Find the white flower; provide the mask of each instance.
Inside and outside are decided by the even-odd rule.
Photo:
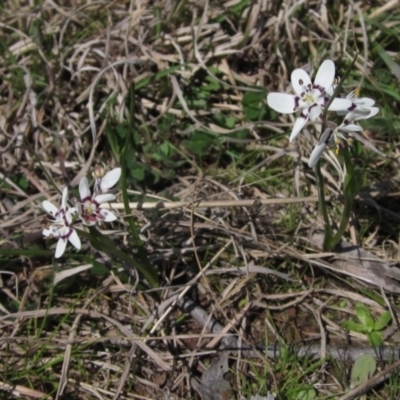
[[[356,87],[356,89],[349,93],[345,98],[351,101],[351,106],[345,109],[336,111],[338,115],[345,115],[351,112],[355,113],[349,115],[348,119],[358,117],[360,117],[356,119],[365,119],[370,118],[374,116],[379,112],[379,108],[374,106],[375,100],[367,97],[359,98],[360,89]],[[328,92],[329,95],[332,95],[337,85],[333,85]]]
[[[291,82],[295,95],[284,93],[279,93],[273,92],[268,94],[267,99],[268,105],[276,111],[283,113],[292,113],[298,110],[300,111],[300,115],[296,120],[289,139],[291,143],[296,138],[309,119],[313,121],[321,114],[322,110],[328,102],[330,97],[328,91],[332,86],[335,75],[335,66],[332,60],[325,60],[321,65],[316,75],[314,82],[312,83],[309,75],[304,69],[295,69],[291,75]],[[351,101],[348,99],[335,98],[329,106],[329,110],[336,111],[347,109],[352,105]]]
[[[96,177],[94,192],[101,193],[105,193],[109,191],[118,181],[120,179],[121,173],[121,168],[115,168],[107,173],[103,176]]]
[[[371,118],[379,112],[379,108],[374,106],[375,102],[373,99],[365,97],[363,98],[358,98],[359,92],[358,88],[345,97],[351,101],[351,106],[346,109],[337,111],[337,115],[345,115],[343,122],[333,130],[329,128],[324,131],[320,138],[319,142],[313,150],[310,156],[308,165],[312,167],[316,165],[326,147],[334,145],[336,146],[336,154],[344,146],[344,142],[350,143],[352,139],[347,136],[352,133],[357,137],[356,132],[362,131],[362,127],[352,123],[355,121]],[[333,85],[328,91],[331,96],[336,88]]]
[[[50,202],[46,200],[42,202],[43,209],[53,218],[52,223],[49,227],[44,229],[41,233],[46,237],[51,237],[58,238],[58,242],[56,247],[55,258],[61,257],[65,251],[68,240],[78,251],[81,247],[81,242],[79,236],[73,227],[72,229],[72,214],[76,212],[75,208],[67,208],[68,187],[63,188],[63,190],[60,210]]]
[[[352,103],[351,107],[346,110],[338,111],[338,115],[346,115],[345,119],[352,120],[368,119],[374,116],[379,112],[379,108],[374,106],[375,100],[366,97],[360,98],[358,97],[360,90],[356,89],[346,96]]]
[[[96,178],[93,194],[91,193],[86,176],[82,177],[79,184],[79,190],[81,201],[81,203],[77,205],[78,210],[78,214],[83,223],[90,226],[94,225],[98,222],[111,222],[116,220],[117,218],[114,213],[108,210],[100,208],[100,204],[115,200],[115,195],[106,192],[113,186],[116,184],[120,177],[122,169],[118,168],[108,172],[103,178]]]
[[[344,142],[351,143],[352,139],[347,137],[347,134],[350,132],[362,131],[362,128],[360,126],[353,124],[345,124],[343,123],[337,127],[333,131],[331,128],[327,128],[321,136],[318,143],[314,148],[310,156],[308,163],[309,167],[314,167],[317,163],[321,157],[326,147],[336,147],[336,154],[338,154],[340,149],[344,147]]]

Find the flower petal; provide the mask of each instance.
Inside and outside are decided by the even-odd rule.
[[[338,85],[332,85],[327,88],[326,89],[326,93],[330,96],[332,96],[333,95],[335,90],[337,86]]]
[[[305,125],[307,122],[309,118],[309,116],[308,115],[304,116],[304,112],[303,114],[301,114],[299,118],[297,118],[293,127],[289,140],[291,142],[297,137],[301,130]]]
[[[379,108],[377,107],[371,107],[367,109],[357,109],[351,112],[346,115],[345,119],[347,119],[355,121],[363,119],[368,119],[374,116],[379,112]]]
[[[81,218],[82,214],[82,204],[79,202],[77,202],[76,205],[76,210],[79,218]]]
[[[117,220],[117,218],[114,213],[113,213],[110,211],[105,209],[101,209],[98,214],[100,214],[101,217],[99,218],[101,221],[110,222]]]
[[[100,204],[111,201],[115,200],[115,195],[108,193],[103,193],[103,194],[96,195],[94,199],[96,203]]]
[[[52,225],[48,228],[43,229],[42,233],[44,237],[51,237],[55,236],[57,232],[57,228],[53,225]]]
[[[316,104],[314,104],[314,105],[310,107],[309,112],[309,117],[311,121],[313,121],[317,118],[318,118],[321,113],[322,110],[320,105]]]
[[[71,208],[67,208],[69,209],[65,212],[65,220],[67,225],[71,225],[73,220],[73,219],[72,215],[76,213],[77,212],[76,208],[72,207]]]
[[[117,183],[120,178],[121,174],[121,168],[115,168],[107,173],[103,178],[101,178],[100,188],[102,192],[106,192],[107,191]]]
[[[68,196],[68,187],[64,187],[62,194],[61,208],[65,210],[67,202]]]
[[[57,243],[55,255],[55,258],[57,258],[61,257],[64,253],[66,248],[67,242],[67,240],[60,237]]]
[[[317,146],[315,146],[310,156],[308,164],[310,168],[314,167],[320,158],[322,154],[325,149],[329,144],[332,138],[333,131],[329,128],[326,128],[320,138]]]
[[[333,81],[335,78],[335,63],[331,60],[325,60],[320,66],[314,80],[314,87],[319,87],[324,89],[325,91],[332,87]]]
[[[72,229],[72,231],[69,236],[68,239],[73,246],[78,250],[80,250],[81,246],[81,242],[79,237],[75,229]]]
[[[361,135],[353,131],[352,136],[359,141],[367,148],[378,154],[383,157],[387,157],[385,156],[387,155],[379,150],[374,146],[366,139]]]
[[[47,213],[53,217],[59,212],[58,208],[55,206],[50,202],[46,200],[42,202],[42,207]]]
[[[81,200],[83,201],[86,199],[91,197],[91,192],[88,183],[87,177],[85,176],[83,176],[80,181],[79,184],[79,192]]]
[[[351,107],[352,103],[349,99],[335,98],[330,105],[328,109],[330,111],[339,111],[346,110]]]
[[[361,131],[363,130],[361,126],[353,124],[342,124],[342,125],[338,127],[339,132],[340,131],[347,132],[354,132]]]
[[[267,102],[269,106],[276,111],[285,114],[293,113],[295,110],[295,96],[290,94],[284,93],[272,92],[267,95]]]
[[[355,98],[351,101],[354,103],[359,107],[362,108],[366,107],[367,108],[371,107],[375,104],[375,100],[365,97],[363,98]]]
[[[328,146],[332,138],[333,130],[329,128],[326,128],[322,135],[320,136],[319,140],[318,145],[324,144]]]
[[[332,86],[334,80],[335,74],[335,65],[333,61],[331,60],[325,60],[320,66],[314,80],[314,87],[319,87],[324,89],[325,91]]]
[[[326,144],[324,143],[320,144],[318,144],[313,150],[311,154],[308,162],[308,166],[311,168],[315,166],[321,157],[326,147]]]
[[[293,89],[297,95],[300,95],[305,92],[305,91],[310,84],[311,86],[311,80],[309,74],[304,70],[300,68],[298,68],[293,71],[291,75],[291,81]]]
[[[378,114],[379,112],[379,107],[372,107],[370,108],[370,112],[368,116],[368,117],[365,118],[370,118]]]

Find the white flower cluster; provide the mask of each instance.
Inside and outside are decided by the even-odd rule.
[[[300,110],[300,114],[294,124],[289,140],[292,141],[298,136],[301,130],[309,120],[313,121],[317,119],[330,100],[334,92],[335,66],[334,62],[330,60],[325,60],[321,65],[316,75],[313,84],[310,77],[306,71],[302,69],[295,69],[291,75],[291,82],[295,94],[281,93],[272,92],[268,94],[267,99],[268,105],[277,112],[289,114]],[[375,100],[368,98],[358,98],[358,89],[349,94],[346,98],[334,98],[330,104],[328,110],[331,111],[336,111],[338,115],[344,115],[343,122],[335,128],[327,128],[321,136],[318,143],[313,150],[310,156],[308,165],[311,167],[315,166],[327,146],[336,146],[337,150],[344,146],[344,141],[349,141],[348,136],[351,132],[362,131],[361,126],[353,123],[359,120],[374,117],[379,112],[379,108],[374,106]]]
[[[68,187],[63,188],[61,206],[58,208],[50,202],[46,200],[42,202],[43,209],[52,217],[51,224],[42,231],[43,236],[58,239],[55,254],[55,258],[59,258],[64,254],[68,240],[78,251],[81,247],[81,242],[76,230],[72,227],[74,214],[77,214],[79,218],[84,225],[92,226],[99,222],[111,222],[117,219],[114,213],[99,206],[103,203],[115,200],[115,195],[107,192],[119,181],[121,174],[121,169],[117,168],[112,170],[103,176],[97,176],[95,179],[94,189],[92,194],[89,187],[88,181],[86,176],[82,177],[79,184],[80,202],[76,204],[76,207],[69,207],[67,203],[68,197]]]

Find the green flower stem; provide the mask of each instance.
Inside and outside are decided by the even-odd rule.
[[[352,208],[353,206],[354,198],[345,194],[345,199],[344,208],[339,227],[336,233],[333,237],[331,237],[329,242],[326,244],[325,249],[327,252],[331,251],[341,239],[348,225],[351,215]]]
[[[120,157],[121,165],[121,186],[123,197],[124,208],[127,215],[131,213],[129,205],[129,200],[127,190],[127,151],[133,144],[132,137],[135,126],[134,120],[135,88],[133,85],[130,91],[129,124],[129,128],[126,137],[126,141]],[[143,267],[151,277],[148,281],[152,287],[158,287],[157,271],[148,259],[146,251],[140,238],[139,233],[134,220],[132,216],[124,218],[129,226],[133,240],[134,245],[137,249],[140,260]]]
[[[319,162],[318,162],[315,168],[316,172],[317,180],[317,185],[319,200],[320,205],[322,214],[325,224],[325,234],[323,246],[324,249],[329,246],[329,244],[332,238],[332,231],[325,197],[324,188],[324,183],[323,178],[320,167]]]
[[[326,249],[327,251],[331,251],[341,239],[348,225],[350,219],[354,201],[355,198],[358,194],[361,187],[362,177],[356,167],[352,163],[349,150],[346,145],[342,151],[347,173],[346,179],[344,185],[344,208],[339,227],[337,232],[331,239]]]
[[[332,236],[332,230],[330,222],[325,198],[323,178],[318,161],[315,167],[317,180],[318,193],[321,209],[325,224],[325,235],[323,245],[323,249],[326,251],[331,251],[341,238],[347,226],[350,217],[353,201],[355,196],[351,198],[351,202],[345,192],[345,207],[339,229],[335,236]],[[344,81],[348,76],[353,68],[358,56],[358,52],[354,57],[352,63],[347,69],[343,77],[337,85],[333,94],[324,108],[322,119],[321,136],[325,129],[326,115],[330,105],[337,96],[342,86]],[[348,166],[346,162],[346,166],[350,167],[351,163]]]
[[[347,145],[342,152],[344,160],[346,166],[347,174],[346,179],[344,185],[344,208],[339,227],[336,233],[333,237],[331,236],[328,242],[324,243],[324,249],[327,251],[331,251],[341,239],[348,225],[353,207],[354,199],[358,194],[360,190],[362,183],[362,176],[357,168],[353,164],[351,160],[350,153]]]

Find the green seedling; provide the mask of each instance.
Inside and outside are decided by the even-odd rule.
[[[387,327],[390,323],[392,318],[389,311],[384,312],[376,321],[373,317],[370,310],[362,304],[357,304],[355,308],[356,312],[357,319],[359,320],[359,323],[349,320],[344,322],[343,327],[350,331],[362,333],[366,335],[371,345],[375,346],[379,346],[383,343],[382,330]]]

